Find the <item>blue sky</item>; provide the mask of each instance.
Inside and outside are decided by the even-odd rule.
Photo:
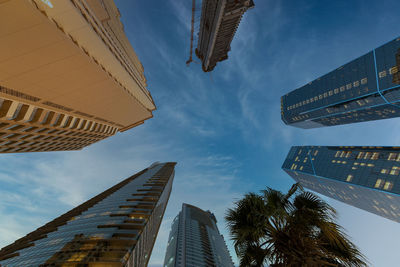
[[[171,222],[181,208],[183,201],[215,212],[220,230],[224,235],[229,247],[232,248],[223,217],[226,209],[246,192],[261,190],[268,186],[285,192],[293,182],[280,168],[291,145],[400,145],[400,119],[395,119],[308,130],[298,129],[284,125],[280,119],[280,96],[399,36],[400,2],[393,0],[370,1],[364,0],[347,1],[295,0],[288,1],[255,0],[256,7],[246,13],[233,41],[229,59],[218,64],[213,73],[202,73],[200,64],[185,65],[188,56],[191,1],[185,0],[118,1],[117,5],[121,12],[126,32],[144,66],[149,88],[157,106],[154,116],[143,125],[110,138],[77,152],[10,154],[0,154],[0,248],[8,244],[155,161],[178,161],[174,186],[149,266],[158,267],[162,265]],[[398,266],[398,247],[399,225],[386,219],[326,198],[339,212],[339,222],[369,260],[372,266]],[[236,258],[231,248],[232,257]]]

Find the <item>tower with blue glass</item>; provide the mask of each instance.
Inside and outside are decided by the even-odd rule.
[[[400,223],[400,147],[370,147],[348,146],[294,146],[290,150],[284,163],[282,169],[292,177],[297,182],[303,186],[321,194]]]
[[[400,116],[400,37],[344,65],[329,73],[281,97],[281,117],[285,124],[301,128],[312,128],[345,124],[398,117]]]

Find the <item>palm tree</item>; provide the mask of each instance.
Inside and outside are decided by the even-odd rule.
[[[240,261],[240,266],[251,266],[260,267],[266,264],[277,267],[286,266],[305,266],[309,267],[326,266],[351,267],[366,266],[366,260],[356,247],[348,238],[341,227],[335,223],[336,217],[336,211],[329,205],[313,193],[304,191],[299,184],[294,184],[287,194],[268,188],[259,194],[251,193],[246,194],[243,199],[236,202],[234,208],[228,210],[225,218],[233,240],[236,253]]]

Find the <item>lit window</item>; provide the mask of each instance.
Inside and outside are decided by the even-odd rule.
[[[395,160],[397,157],[398,156],[397,153],[389,153],[388,160]]]
[[[380,78],[386,77],[386,70],[379,72],[379,78]]]
[[[391,175],[398,175],[399,174],[399,170],[395,169],[392,169],[390,172]]]
[[[344,157],[346,153],[347,152],[343,151],[342,152],[340,155],[340,157]]]
[[[337,161],[337,163],[341,163],[341,161]]]
[[[398,67],[396,66],[394,67],[393,67],[389,69],[389,73],[392,75],[397,73],[398,71]]]
[[[350,83],[346,85],[346,89],[348,90],[352,88],[352,84]]]
[[[374,152],[371,158],[373,160],[374,160],[378,159],[379,155],[379,153],[375,152]],[[399,157],[400,159],[400,155],[399,153]]]
[[[346,164],[347,162],[346,161],[342,161],[342,164]]]
[[[345,91],[345,87],[343,86],[341,87],[340,88],[340,92],[341,92]]]
[[[329,96],[332,96],[333,95],[333,91],[331,89],[328,93]]]
[[[358,100],[355,102],[357,102],[359,106],[361,106],[365,105],[364,101],[362,100]]]
[[[351,182],[353,178],[353,175],[349,174],[346,179],[347,182]]]
[[[347,152],[345,157],[348,158],[350,157],[351,153],[351,151],[349,151]]]
[[[357,159],[359,159],[363,157],[364,153],[365,152],[359,152],[358,157],[357,155]]]
[[[325,98],[329,95],[325,92],[324,94],[323,94],[324,99]]]
[[[332,160],[332,163],[336,163],[336,160]]]
[[[335,155],[335,157],[338,157],[340,153],[340,151],[337,151]]]
[[[319,95],[319,96],[320,101],[323,97],[322,95]]]
[[[393,183],[388,181],[384,184],[384,185],[383,189],[386,190],[391,190],[393,186]]]
[[[299,169],[299,170],[303,170],[303,166],[302,165]]]
[[[315,156],[318,154],[318,150],[317,149],[314,153],[314,157]]]
[[[365,166],[367,164],[363,163],[360,163],[360,166]]]
[[[362,85],[367,84],[368,80],[367,78],[363,78],[362,80],[361,78],[361,83]]]
[[[364,158],[365,159],[369,159],[372,153],[370,152],[366,152]]]
[[[374,167],[374,164],[370,164],[370,163],[366,166],[370,167]]]
[[[316,95],[314,98],[314,101],[317,101],[318,99],[318,97]]]
[[[358,87],[359,85],[359,81],[355,81],[353,84],[354,87]]]
[[[387,174],[388,172],[388,170],[386,169],[382,169],[381,172],[383,174]]]
[[[334,93],[336,94],[339,93],[339,88],[335,88],[337,89],[334,89]]]
[[[359,163],[357,162],[352,163],[355,165],[359,165]]]
[[[374,187],[376,188],[380,188],[383,184],[385,182],[381,179],[377,179],[376,183]]]

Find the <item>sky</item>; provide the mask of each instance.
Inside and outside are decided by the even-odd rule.
[[[191,0],[165,0],[131,1],[115,0],[121,12],[126,33],[144,67],[149,89],[157,106],[154,117],[142,125],[94,144],[80,151],[13,154],[0,154],[0,247],[7,245],[127,177],[147,167],[155,161],[177,161],[176,173],[172,192],[150,260],[150,267],[162,267],[171,223],[185,202],[213,212],[216,216],[220,232],[224,235],[232,256],[237,261],[224,219],[227,209],[247,192],[257,192],[267,187],[287,191],[294,181],[280,169],[291,145],[345,145],[400,146],[400,118],[305,130],[287,126],[280,120],[280,96],[301,86],[399,36],[398,26],[400,22],[400,1],[392,0],[333,0],[254,0],[256,7],[245,14],[232,43],[228,60],[218,63],[213,72],[204,74],[197,60],[189,66],[184,65],[189,56]],[[339,213],[339,223],[368,259],[372,267],[398,266],[398,240],[400,229],[398,223],[324,197]]]

